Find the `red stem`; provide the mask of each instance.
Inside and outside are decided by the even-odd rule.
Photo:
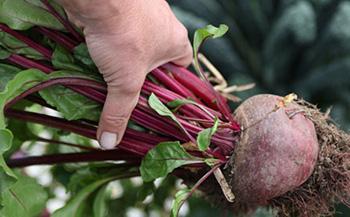
[[[81,84],[82,82],[75,80],[71,78],[63,79],[61,80],[57,79],[53,79],[45,83],[40,84],[32,89],[15,98],[15,100],[7,106],[7,108],[20,99],[30,94],[49,86],[56,84],[62,84],[66,85],[77,92],[82,94],[100,103],[104,103],[106,95],[106,87],[103,85],[96,82],[85,80],[87,81],[83,83],[89,87],[82,87],[74,86],[74,84]],[[15,63],[28,68],[37,68],[47,73],[51,73],[54,69],[49,66],[46,66],[36,61],[23,57],[19,55],[11,55],[8,60]],[[154,92],[161,96],[161,100],[169,100],[166,102],[176,99],[182,98],[183,97],[177,94],[146,81],[143,89],[147,92]],[[185,105],[182,109],[185,114],[190,115],[196,117],[201,116],[201,118],[212,119],[212,117],[207,114],[197,107],[192,105]],[[195,141],[192,135],[195,135],[202,129],[190,124],[183,120],[179,120],[182,125],[187,125],[182,130],[191,141],[195,143]],[[170,77],[166,77],[166,74],[159,70],[155,70],[158,78],[162,78],[161,80],[166,82],[175,89],[176,89],[185,95],[188,94],[180,91],[182,87],[171,80]],[[214,136],[213,141],[225,151],[230,148],[232,148],[232,144],[227,141],[219,139]],[[160,132],[164,132],[164,127],[161,131],[158,125],[157,127],[153,118],[153,129],[160,130]],[[137,121],[142,123],[140,124],[147,124],[147,122],[141,120],[143,117]],[[90,87],[94,87],[105,93],[102,93],[96,90],[91,88]],[[173,135],[180,133],[175,129],[174,130],[175,134],[170,134]],[[188,133],[187,130],[190,130],[191,133]],[[180,134],[177,139],[180,139]],[[183,88],[185,90],[187,89]]]
[[[51,67],[30,59],[24,57],[16,54],[12,54],[11,56],[7,58],[8,61],[28,69],[33,68],[37,69],[47,74],[49,74],[55,70]],[[95,101],[100,103],[104,103],[106,96],[107,95],[91,88],[87,87],[82,87],[68,86],[68,87],[76,92],[81,94]]]
[[[240,127],[238,123],[234,119],[229,108],[225,98],[223,98],[220,94],[216,92],[208,81],[204,81],[199,78],[185,68],[169,63],[162,66],[163,67],[171,72],[175,78],[190,90],[204,100],[208,105],[214,109],[219,109],[224,116],[231,122],[231,128],[239,133]]]
[[[35,103],[36,103],[44,107],[50,108],[51,109],[55,109],[54,107],[48,104],[45,100],[40,97],[36,95],[30,95],[24,98],[27,100]],[[8,107],[6,104],[5,108]]]
[[[94,88],[100,90],[105,90],[105,86],[100,83],[89,79],[76,77],[64,77],[60,78],[54,78],[40,83],[36,85],[17,96],[12,100],[6,104],[5,109],[9,108],[20,100],[28,96],[33,93],[40,91],[46,88],[51,86],[61,84],[59,85],[64,85],[69,86],[73,89],[80,90],[81,87],[76,86],[72,86],[70,85],[83,84],[85,88],[86,87],[89,87]]]
[[[189,71],[185,68],[178,66],[175,65],[171,63],[169,63],[164,65],[161,67],[171,72],[175,79],[178,81],[191,91],[197,96],[201,99],[210,107],[216,110],[218,109],[218,108],[215,102],[216,100],[215,96],[207,87],[200,78],[199,79],[196,75]]]
[[[131,118],[133,120],[140,125],[146,128],[151,129],[155,131],[168,136],[171,135],[176,139],[182,142],[186,142],[182,133],[178,128],[176,124],[171,120],[167,118],[163,118],[159,119],[159,117],[154,111],[144,108],[148,105],[143,105],[145,100],[141,95],[139,100],[139,104],[133,112]],[[222,136],[215,134],[212,138],[212,143],[222,148],[223,152],[227,153],[231,151],[233,147],[233,142],[229,140],[225,140]],[[182,125],[192,136],[196,136],[203,128],[193,125],[181,119],[178,119]],[[191,141],[195,144],[196,144],[196,141]]]
[[[200,102],[195,95],[191,92],[184,86],[180,83],[168,75],[159,68],[152,70],[151,75],[152,75],[161,83],[170,90],[171,90],[175,93],[180,95],[185,98],[189,98],[197,102]]]
[[[167,136],[171,136],[183,142],[185,141],[184,139],[184,135],[175,125],[175,124],[165,118],[160,118],[156,116],[153,116],[138,108],[136,108],[133,112],[131,116],[131,119],[140,125],[148,129],[149,129],[153,130]]]
[[[108,151],[96,151],[76,153],[57,154],[38,156],[34,156],[19,158],[11,159],[7,160],[8,166],[13,168],[18,167],[24,167],[34,165],[50,165],[55,164],[74,163],[85,162],[106,161],[110,160],[117,161],[126,161],[127,163],[140,164],[141,159],[134,155],[121,150],[110,150]]]
[[[209,176],[213,174],[215,170],[219,168],[222,164],[221,165],[220,163],[216,165],[211,168],[212,169],[208,171],[196,184],[192,187],[191,191],[188,196],[189,197],[193,194],[196,189],[198,189],[198,188],[204,181],[208,179]]]
[[[74,42],[73,40],[62,33],[58,31],[53,30],[43,27],[36,27],[35,29],[39,32],[44,35],[50,39],[54,41],[65,48],[69,51],[73,51],[73,50],[78,43]]]
[[[1,23],[0,24],[0,30],[1,30],[9,34],[19,40],[26,44],[30,47],[42,54],[47,60],[51,59],[52,53],[50,50],[35,42],[29,38],[13,30],[6,25]]]
[[[80,34],[67,19],[57,12],[57,10],[50,4],[48,0],[41,0],[47,8],[50,13],[55,17],[56,17],[59,22],[69,31],[78,42],[83,42],[84,40],[84,39]]]
[[[42,63],[40,63],[16,54],[12,54],[6,59],[10,62],[28,69],[31,68],[39,69],[40,70],[46,73],[49,73],[53,71],[53,70],[51,67],[47,66]]]
[[[151,83],[151,82],[146,80],[144,84],[142,89],[143,93],[149,95],[153,92],[163,103],[167,103],[176,99],[184,99],[183,97],[171,91],[164,88],[160,87],[155,84]],[[194,105],[184,105],[178,110],[188,116],[193,117],[201,118],[211,120],[215,119],[212,117],[216,115],[220,118],[221,114],[211,109],[207,109],[214,115],[211,116],[196,106]],[[203,107],[205,107],[204,104]]]
[[[17,119],[36,123],[55,128],[61,129],[78,134],[84,136],[88,138],[95,139],[96,137],[96,127],[91,126],[86,124],[84,124],[78,121],[67,121],[63,119],[46,115],[42,114],[33,113],[33,112],[22,111],[11,109],[7,109],[4,114],[8,117]]]
[[[54,139],[48,139],[39,137],[35,139],[36,141],[48,143],[53,144],[60,144],[68,146],[77,148],[88,151],[94,151],[98,150],[98,149],[91,147],[81,145],[77,144],[70,143],[62,141],[52,140]]]
[[[181,205],[192,196],[193,193],[198,189],[201,184],[209,178],[209,176],[213,174],[213,172],[221,166],[221,164],[217,164],[202,177],[197,182],[191,189],[191,190],[182,201],[183,201]],[[176,170],[175,173],[176,175]]]
[[[7,109],[4,114],[8,117],[40,124],[50,127],[56,128],[75,133],[86,137],[92,139],[96,139],[96,127],[76,121],[68,121],[63,119],[42,114],[33,113],[33,112],[22,111],[11,109]],[[124,137],[118,147],[131,153],[136,154],[140,156],[144,156],[154,145],[159,144],[154,142],[157,140],[161,140],[159,142],[163,140],[169,141],[170,140],[161,137],[149,134],[147,135],[144,133],[133,130],[127,129],[125,134],[135,136],[130,138]],[[143,140],[139,139],[143,137]]]
[[[161,142],[163,142],[171,140],[170,138],[157,135],[158,134],[152,134],[148,132],[142,132],[134,130],[135,129],[128,128],[125,133],[124,137],[129,138],[135,138],[139,140],[152,145],[156,145],[160,143]]]

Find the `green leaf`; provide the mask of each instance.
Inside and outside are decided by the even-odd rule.
[[[42,26],[54,29],[60,30],[64,30],[63,25],[51,14],[43,8],[39,7],[24,0],[0,0],[0,22],[9,25],[12,29],[21,30],[26,30],[34,26]]]
[[[221,162],[220,161],[220,160],[213,158],[207,158],[205,159],[204,160],[204,161],[208,166],[213,167]]]
[[[17,177],[14,173],[7,165],[4,159],[3,155],[6,151],[10,149],[12,144],[13,139],[13,135],[12,134],[9,130],[5,129],[0,129],[0,193],[1,193],[7,190],[11,185],[15,183]]]
[[[74,57],[80,61],[84,64],[88,66],[95,66],[95,65],[90,55],[86,44],[84,43],[82,43],[80,44],[74,48],[73,53]]]
[[[83,188],[91,183],[92,183],[104,177],[101,177],[89,167],[85,166],[87,167],[80,167],[70,178],[69,183],[67,187],[67,190],[71,192],[73,195],[77,193]]]
[[[57,45],[53,53],[52,58],[52,63],[55,68],[56,69],[65,70],[69,70],[82,72],[84,70],[80,67],[79,67],[75,61],[74,57],[64,48],[61,46]]]
[[[23,42],[14,37],[9,34],[2,31],[0,31],[0,45],[6,49],[6,51],[12,54],[19,54],[29,58],[36,59],[43,59],[43,55]],[[4,59],[2,58],[0,57],[0,59]]]
[[[157,178],[166,176],[170,173],[175,169],[181,166],[198,162],[202,162],[202,159],[195,157],[191,155],[181,146],[180,142],[176,141],[177,142],[164,142],[160,143],[154,148],[149,151],[144,158],[141,164],[140,170],[142,178],[146,182],[152,181]]]
[[[9,57],[11,54],[10,52],[6,50],[2,47],[0,45],[0,60],[3,60]]]
[[[200,47],[206,39],[211,38],[218,38],[223,36],[228,30],[228,26],[221,23],[219,27],[211,26],[213,25],[208,25],[205,27],[197,30],[194,35],[193,47],[194,53],[195,69],[196,67],[197,72],[200,72],[200,69],[198,59],[198,54]]]
[[[195,104],[193,105],[198,104],[194,101],[189,99],[176,99],[167,103],[167,106],[176,110],[180,107],[187,104]]]
[[[6,159],[10,158],[14,153],[18,151],[24,142],[37,139],[37,137],[33,132],[33,124],[24,122],[16,119],[8,119],[7,122],[7,129],[10,130],[13,135],[13,139],[12,141],[11,148],[4,153],[3,156]],[[32,104],[26,101],[20,101],[20,102],[13,106],[13,108],[18,109],[25,110],[29,105],[33,105]]]
[[[67,205],[53,213],[52,217],[65,217],[69,216],[80,217],[84,217],[81,215],[84,207],[84,205],[89,196],[98,189],[102,186],[111,181],[116,177],[110,177],[108,178],[107,178],[96,181],[89,185],[84,188],[70,200],[67,204]]]
[[[6,125],[6,121],[4,115],[3,109],[7,102],[15,97],[24,91],[32,87],[40,82],[44,81],[53,77],[68,76],[63,73],[54,73],[50,76],[45,74],[38,70],[31,69],[29,70],[22,71],[14,76],[13,79],[8,82],[6,86],[0,94],[0,140],[1,144],[0,149],[0,174],[1,182],[0,191],[2,191],[14,183],[16,177],[13,173],[7,166],[3,157],[4,152],[10,149],[12,145],[12,139],[13,137],[11,132],[5,129]],[[93,112],[89,115],[91,118],[91,114],[95,114]],[[82,106],[78,102],[78,106]],[[94,108],[88,107],[92,109]]]
[[[154,93],[152,93],[149,98],[148,101],[148,103],[152,109],[158,113],[159,115],[168,117],[170,118],[180,126],[182,126],[181,125],[172,111],[165,106]]]
[[[51,6],[55,8],[58,13],[59,13],[64,17],[66,17],[66,15],[63,8],[58,4],[56,0],[48,0],[48,1],[51,5]],[[47,8],[43,2],[42,0],[24,0],[31,4],[42,8],[44,9],[48,9]]]
[[[74,48],[73,53],[73,55],[77,62],[78,62],[80,66],[84,68],[84,72],[88,72],[89,76],[94,75],[93,79],[94,78],[101,81],[104,81],[97,67],[92,59],[90,55],[86,44],[84,43],[82,43],[80,44]]]
[[[188,199],[188,195],[190,194],[191,190],[186,188],[187,189],[184,189],[180,190],[176,193],[175,198],[172,205],[171,213],[171,217],[177,217],[180,210],[185,201]]]
[[[103,179],[107,178],[112,177],[120,179],[132,177],[138,174],[138,170],[136,168],[124,167],[121,163],[119,167],[114,164],[98,163],[96,164],[89,164],[82,167],[82,166],[74,168],[76,170],[70,178],[69,182],[67,185],[67,190],[69,190],[71,194],[75,195],[83,188],[93,182]]]
[[[175,100],[168,102],[167,105],[170,108],[172,108],[172,111],[175,112],[182,106],[185,105],[189,104],[197,106],[199,108],[211,116],[212,116],[211,112],[206,109],[205,107],[198,103],[192,100],[188,99],[175,99]]]
[[[107,185],[106,185],[100,189],[97,193],[94,200],[93,205],[93,213],[94,213],[93,217],[104,217],[106,216],[108,212],[107,201],[108,192],[106,191],[107,187]]]
[[[12,80],[7,83],[7,85],[1,93],[0,91],[0,129],[5,127],[5,120],[4,116],[3,109],[6,103],[24,91],[30,88],[47,78],[47,75],[38,70],[34,69],[30,69],[28,70],[22,71],[15,76]]]
[[[62,86],[53,86],[40,91],[40,95],[51,105],[57,108],[59,112],[61,112],[66,119],[73,120],[84,118],[90,120],[97,121],[99,118],[101,109],[101,105],[69,89]],[[60,71],[54,72],[49,75],[45,74],[38,70],[34,69],[19,72],[12,80],[7,83],[7,87],[0,94],[0,129],[5,127],[5,119],[2,111],[6,103],[7,102],[26,90],[41,82],[45,81],[52,78],[67,77],[82,77],[91,79],[78,72],[66,71]]]
[[[206,151],[208,148],[209,147],[212,136],[214,135],[217,130],[219,122],[218,118],[216,118],[214,123],[213,127],[205,129],[198,133],[197,140],[198,147],[200,151]]]
[[[72,90],[62,86],[53,86],[40,91],[40,95],[44,98],[47,103],[57,108],[58,111],[61,112],[64,117],[69,120],[85,119],[95,121],[99,121],[100,113],[102,109],[100,104],[87,98],[87,97],[81,95],[77,93]]]
[[[73,74],[73,72],[69,72],[61,71],[54,72],[48,75],[38,70],[34,69],[28,69],[30,70],[25,70],[18,73],[13,78],[13,79],[7,82],[6,86],[0,94],[0,129],[5,127],[5,120],[3,112],[3,109],[6,103],[18,95],[36,85],[40,83],[49,79],[63,77],[85,77],[78,73]],[[75,92],[72,96],[67,96],[73,98],[79,102],[76,102],[76,106],[85,111],[88,107],[92,111],[90,115],[97,113],[95,112],[96,104],[92,105],[87,103],[85,97],[78,95],[80,96],[76,98]],[[56,97],[60,100],[59,96]],[[81,99],[83,97],[85,101]],[[86,108],[84,106],[82,105],[86,105]],[[58,94],[59,92],[55,93]]]
[[[137,201],[143,201],[145,200],[147,196],[151,195],[156,189],[156,187],[153,182],[144,182],[141,188],[137,193]]]
[[[10,65],[0,63],[0,77],[1,75],[0,84],[0,92],[2,92],[5,88],[5,87],[9,81],[13,79],[18,72],[22,70],[18,68]]]
[[[18,181],[5,192],[2,193],[2,203],[3,207],[0,211],[0,216],[13,217],[25,216],[28,217],[35,217],[39,215],[43,210],[45,208],[47,199],[48,199],[48,195],[44,188],[38,184],[36,182],[33,178],[28,177],[24,176],[18,176]]]

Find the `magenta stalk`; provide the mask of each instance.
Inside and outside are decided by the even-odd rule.
[[[128,163],[132,163],[137,165],[141,162],[141,158],[137,158],[134,154],[131,154],[121,150],[110,150],[108,151],[96,151],[76,153],[58,154],[47,155],[39,156],[33,156],[20,158],[16,158],[7,160],[7,165],[12,168],[19,167],[24,167],[34,165],[48,165],[70,163],[92,162],[107,161],[125,161]]]

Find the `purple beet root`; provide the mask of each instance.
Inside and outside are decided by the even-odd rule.
[[[249,206],[263,205],[267,205],[271,199],[282,195],[303,184],[309,177],[312,173],[316,164],[319,151],[319,146],[315,128],[313,122],[304,115],[303,108],[296,103],[292,102],[283,107],[277,107],[283,98],[278,96],[265,94],[263,95],[257,95],[248,99],[237,108],[234,114],[237,121],[241,124],[242,130],[240,141],[235,148],[233,158],[233,168],[232,187],[237,199],[240,204],[249,204]]]

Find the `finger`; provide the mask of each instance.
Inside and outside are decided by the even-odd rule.
[[[173,60],[172,61],[174,64],[186,67],[190,65],[193,59],[193,53],[191,45],[189,41],[186,43],[185,48],[181,50],[181,56],[180,56]]]
[[[123,91],[117,90],[113,90],[108,92],[106,100],[100,119],[99,127],[97,133],[97,137],[102,148],[107,149],[112,149],[116,147],[120,142],[125,132],[127,125],[129,119],[132,111],[135,107],[138,101],[139,95],[139,91],[134,94],[127,93],[123,93]]]

